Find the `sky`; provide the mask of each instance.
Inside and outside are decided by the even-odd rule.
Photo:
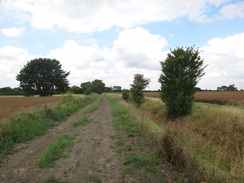
[[[196,87],[215,90],[219,86],[235,84],[238,89],[244,89],[244,0],[238,0],[110,0],[10,0],[0,0],[0,88],[9,86],[13,88],[19,86],[16,76],[28,61],[37,58],[46,58],[57,59],[62,65],[62,69],[70,72],[68,79],[71,86],[79,86],[84,82],[100,79],[108,86],[121,86],[127,90],[133,82],[134,74],[142,74],[151,81],[147,90],[156,90],[160,89],[159,77],[162,72],[160,62],[165,60],[169,51],[181,47],[188,47],[193,46],[198,49],[206,67],[205,74],[198,83]]]

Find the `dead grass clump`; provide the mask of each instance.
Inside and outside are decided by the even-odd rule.
[[[164,153],[166,162],[171,164],[177,167],[184,167],[183,149],[179,148],[176,144],[174,139],[174,135],[171,134],[171,132],[169,132],[165,134],[162,139],[162,146]]]

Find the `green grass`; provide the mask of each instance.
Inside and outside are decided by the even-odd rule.
[[[154,128],[158,130],[163,131],[156,125],[149,124],[153,121],[148,122],[148,119],[145,118],[141,121],[141,113],[139,118],[140,122],[136,121],[139,119],[131,118],[131,113],[135,114],[135,110],[127,106],[123,106],[118,100],[112,97],[108,97],[111,104],[111,109],[113,117],[113,124],[116,130],[117,128],[116,134],[109,137],[114,141],[112,145],[109,146],[117,152],[125,155],[123,164],[124,166],[121,172],[121,178],[123,179],[129,174],[133,174],[132,177],[136,176],[139,180],[143,180],[143,182],[161,182],[163,178],[161,177],[160,173],[157,169],[164,159],[158,151],[159,147],[155,147],[151,148],[151,137],[145,133],[145,129],[148,124]]]
[[[95,175],[90,175],[88,179],[89,179],[89,183],[101,183],[104,182],[100,179],[101,178]]]
[[[77,127],[81,125],[83,125],[91,122],[85,117],[83,117],[78,119],[73,123],[73,127]]]
[[[3,155],[8,154],[13,152],[13,144],[27,141],[38,135],[44,134],[48,128],[52,127],[56,124],[55,121],[60,121],[64,119],[68,116],[75,112],[79,109],[93,102],[96,99],[93,97],[80,98],[69,96],[63,96],[59,102],[52,105],[47,105],[15,115],[9,117],[1,121],[0,122],[0,162],[2,161]]]
[[[100,98],[97,103],[96,103],[86,110],[85,109],[84,114],[88,114],[93,112],[100,108],[100,106],[101,106],[103,102],[103,98],[101,96]]]
[[[123,167],[123,168],[121,172],[121,177],[123,180],[126,176],[126,174],[131,173],[133,173],[133,168],[130,166],[127,166]]]
[[[50,177],[49,179],[44,182],[47,183],[65,183],[67,182],[60,181],[58,180],[54,177]]]
[[[41,168],[50,167],[54,166],[54,161],[60,159],[60,158],[64,158],[68,157],[68,155],[64,153],[65,148],[72,146],[73,144],[74,137],[73,137],[66,135],[61,135],[57,137],[57,139],[50,143],[47,148],[39,158],[37,162],[37,165]]]

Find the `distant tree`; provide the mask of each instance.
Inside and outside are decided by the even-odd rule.
[[[95,79],[94,81],[90,82],[91,81],[85,82],[80,85],[82,90],[84,94],[88,94],[87,93],[89,94],[93,92],[96,93],[100,94],[106,91],[106,89],[105,85],[102,81],[102,80]]]
[[[85,83],[81,83],[80,88],[81,86],[82,94],[85,90],[90,89],[92,88],[92,83],[90,82],[83,82]]]
[[[236,88],[234,84],[231,85],[227,86],[224,86],[226,85],[219,87],[217,87],[217,90],[220,91],[235,91],[239,90]]]
[[[200,56],[198,50],[194,50],[194,47],[187,47],[186,49],[182,48],[177,48],[169,53],[165,61],[161,62],[162,72],[160,76],[159,81],[161,84],[161,99],[165,102],[167,109],[167,114],[169,118],[176,118],[182,116],[187,115],[191,113],[192,106],[194,98],[194,88],[200,79],[205,73],[203,72],[206,66],[203,66],[203,61]]]
[[[92,89],[90,88],[88,88],[84,90],[86,91],[82,92],[84,93],[82,94],[89,95],[92,93]]]
[[[135,74],[134,76],[134,80],[132,85],[131,83],[131,88],[132,100],[136,105],[138,107],[144,102],[144,98],[143,91],[149,84],[150,83],[150,79],[144,78],[144,75],[142,74]]]
[[[70,92],[74,94],[82,94],[83,93],[82,89],[78,86],[74,86],[76,85],[73,86],[70,88],[69,89]]]
[[[101,81],[103,80],[99,80],[97,79],[93,81],[92,82],[92,92],[96,93],[101,94],[104,92],[105,92],[105,84]]]
[[[194,91],[197,92],[198,91],[202,91],[202,89],[198,87],[194,87]]]
[[[62,70],[60,62],[54,59],[42,58],[38,58],[30,61],[20,70],[19,74],[17,74],[16,79],[20,82],[20,86],[28,97],[32,95],[37,94],[41,96],[50,96],[56,93],[65,92],[68,88],[68,82],[67,77],[70,73],[63,70]]]
[[[112,90],[114,91],[112,92],[121,92],[122,90],[121,86],[113,86]]]
[[[228,86],[228,91],[237,91],[238,90],[237,87],[236,88],[234,84]]]
[[[220,91],[228,91],[228,87],[226,86],[220,86],[222,87],[217,87],[217,90]]]
[[[112,92],[112,87],[105,87],[105,92]]]
[[[129,99],[129,90],[124,89],[123,91],[122,89],[122,96],[123,100],[128,101]]]

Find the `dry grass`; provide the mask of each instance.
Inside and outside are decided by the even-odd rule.
[[[228,105],[235,105],[244,106],[244,91],[205,91],[195,92],[195,101],[198,102],[203,102],[214,103],[223,105],[227,104]],[[148,97],[159,98],[160,96],[159,92],[144,92],[144,95]]]
[[[26,110],[27,109],[38,106],[44,104],[56,102],[62,97],[58,96],[55,96],[53,97],[0,97],[0,120],[9,116],[17,112],[22,112]]]
[[[199,180],[209,182],[240,182],[244,181],[244,157],[243,155],[244,151],[243,146],[244,140],[244,114],[243,109],[234,108],[230,106],[220,106],[197,103],[194,106],[193,113],[187,117],[179,119],[176,121],[166,121],[165,105],[158,99],[148,98],[142,107],[143,113],[157,121],[163,126],[170,130],[170,134],[175,140],[176,149],[181,147],[186,166],[187,172],[193,177],[198,178],[194,181]]]

